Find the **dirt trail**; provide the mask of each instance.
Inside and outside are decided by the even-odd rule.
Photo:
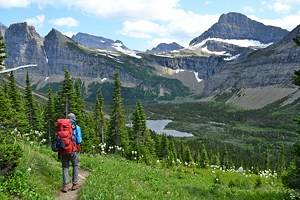
[[[80,188],[79,190],[71,191],[71,190],[66,193],[60,192],[58,193],[60,194],[58,194],[56,199],[59,200],[78,200],[79,198],[79,192]],[[89,175],[89,172],[85,170],[81,169],[79,169],[79,185],[81,186],[85,183],[86,179]],[[68,186],[71,188],[71,185]]]

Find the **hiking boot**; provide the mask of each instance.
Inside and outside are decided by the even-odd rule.
[[[79,184],[73,184],[71,190],[73,191],[79,189],[80,185],[79,187]]]
[[[69,189],[67,185],[64,185],[61,190],[61,192],[66,193],[67,193]]]

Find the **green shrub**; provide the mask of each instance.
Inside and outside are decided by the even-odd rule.
[[[2,132],[0,132],[0,175],[6,175],[13,171],[14,168],[18,165],[19,159],[22,155],[22,151],[19,145],[16,141],[15,137],[14,137],[11,135],[6,135]]]

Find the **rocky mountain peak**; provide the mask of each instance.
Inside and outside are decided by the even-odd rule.
[[[184,47],[175,42],[171,42],[173,43],[161,43],[159,44],[155,47],[150,50],[147,51],[147,53],[164,53],[171,52],[171,51],[183,49]]]
[[[71,41],[71,39],[70,39],[59,31],[53,28],[52,29],[46,36],[45,38],[48,42],[49,41],[57,43],[65,43],[67,41]]]
[[[0,34],[4,37],[5,32],[7,28],[5,25],[0,22]]]
[[[247,17],[247,16],[240,13],[233,12],[229,12],[231,13],[223,14],[221,15],[218,21],[218,23],[224,23],[233,24],[237,22],[238,21],[244,21],[246,22],[250,20],[252,20]]]
[[[87,33],[82,33],[80,32],[78,33],[72,37],[73,40],[89,48],[100,49],[106,50],[110,50],[112,51],[116,50],[116,47],[120,47],[123,49],[128,49],[123,43],[122,41],[118,40],[114,41],[114,40],[99,36],[92,35]]]
[[[9,26],[5,33],[5,38],[7,50],[9,56],[5,63],[9,66],[14,66],[26,64],[35,64],[44,65],[46,64],[46,60],[44,48],[44,38],[39,35],[36,31],[34,27],[29,25],[25,22],[21,23],[16,23]]]
[[[190,42],[190,45],[196,45],[209,38],[232,39],[236,39],[243,40],[241,39],[253,40],[258,41],[264,44],[275,43],[281,40],[284,36],[288,34],[288,31],[280,28],[272,26],[268,26],[256,21],[251,19],[244,15],[239,13],[229,12],[231,13],[224,14],[220,16],[219,21],[201,35],[197,37]]]

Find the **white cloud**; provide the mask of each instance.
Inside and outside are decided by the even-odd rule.
[[[253,7],[249,6],[244,6],[243,9],[244,12],[247,13],[254,13],[255,11]]]
[[[289,11],[290,11],[291,7],[292,6],[288,4],[280,1],[275,2],[272,6],[273,10],[276,12],[281,13],[285,13]]]
[[[122,27],[121,34],[137,38],[144,38],[146,39],[151,38],[151,35],[157,35],[164,36],[168,35],[168,31],[167,28],[160,25],[156,23],[150,21],[144,20],[138,20],[136,21],[125,21],[122,25]]]
[[[56,26],[63,26],[70,27],[74,27],[79,25],[79,21],[78,21],[75,19],[71,17],[61,17],[63,18],[59,18],[50,20],[50,23]]]
[[[273,19],[257,18],[259,17],[253,16],[249,16],[253,19],[257,21],[259,21],[267,25],[271,25],[276,26],[289,30],[289,31],[293,29],[298,25],[299,25],[300,19],[300,12],[298,12],[298,13],[285,16],[281,18]]]
[[[63,34],[71,38],[72,36],[76,34],[76,32],[72,32],[71,31],[67,32],[63,32]]]
[[[27,23],[36,27],[40,27],[44,25],[45,19],[45,15],[37,15],[37,16],[30,18],[25,19],[25,20]]]
[[[31,0],[8,0],[10,1],[6,0],[0,0],[0,8],[5,8],[20,7],[27,7],[29,4],[30,6]]]
[[[300,4],[300,0],[264,0],[266,1],[262,1],[261,3],[263,6],[268,8],[276,12],[281,14],[285,13],[289,13],[294,7]]]

